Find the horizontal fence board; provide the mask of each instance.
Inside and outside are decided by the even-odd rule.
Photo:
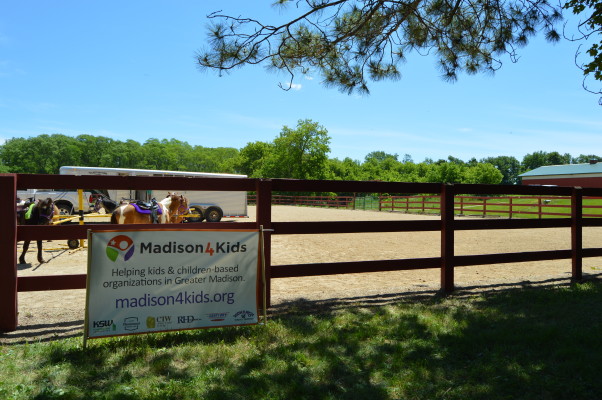
[[[352,181],[309,180],[276,179],[272,179],[272,189],[275,191],[300,192],[328,192],[383,193],[440,193],[441,189],[441,184],[437,183],[417,183],[395,182]]]
[[[86,274],[75,274],[71,275],[55,275],[39,276],[17,277],[17,291],[22,292],[56,290],[85,289],[86,287]]]
[[[454,256],[454,264],[457,266],[468,266],[492,264],[524,262],[563,259],[570,259],[572,254],[570,250],[550,250],[548,251],[538,251],[514,253],[483,254],[479,255],[458,255]]]
[[[582,220],[582,224],[585,228],[585,226],[590,227],[597,227],[602,226],[602,218],[583,218]]]
[[[439,231],[441,228],[441,221],[437,220],[429,221],[409,221],[334,221],[330,222],[326,221],[320,222],[274,222],[272,225],[275,234],[315,234],[336,233],[391,232],[418,231]]]
[[[188,229],[191,230],[202,229],[206,230],[223,229],[259,229],[255,222],[217,223],[200,222],[198,223],[172,224],[139,224],[131,225],[109,224],[93,224],[93,223],[81,225],[77,224],[69,225],[40,226],[22,225],[17,226],[17,241],[45,239],[51,240],[86,239],[88,230],[155,230],[168,230],[177,229],[184,230]]]
[[[427,258],[404,259],[392,260],[343,262],[331,263],[307,264],[272,265],[270,278],[279,278],[326,275],[354,273],[381,272],[385,271],[408,270],[412,270],[434,268],[440,268],[441,257]]]
[[[481,218],[477,219],[460,219],[454,220],[454,230],[468,230],[511,229],[548,228],[567,227],[571,227],[571,218],[565,218],[533,219],[494,219]]]
[[[602,257],[602,248],[586,248],[582,249],[582,256],[585,257]]]

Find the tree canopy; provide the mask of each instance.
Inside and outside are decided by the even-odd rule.
[[[399,67],[409,53],[431,54],[436,57],[444,79],[455,81],[460,71],[468,73],[491,72],[500,68],[505,54],[514,62],[517,57],[517,49],[527,44],[530,37],[543,30],[547,40],[554,41],[561,39],[555,27],[562,18],[560,6],[554,6],[545,0],[304,0],[276,0],[278,6],[294,5],[292,15],[286,22],[276,25],[246,17],[229,16],[216,11],[207,17],[213,22],[210,27],[208,47],[198,53],[197,59],[199,67],[227,71],[249,64],[262,64],[290,74],[291,83],[297,74],[320,73],[326,85],[335,87],[344,92],[369,92],[368,81],[401,78]],[[580,3],[598,0],[573,0]]]
[[[370,180],[408,182],[436,182],[457,183],[520,184],[519,174],[541,166],[574,163],[586,163],[593,159],[602,160],[600,156],[590,154],[573,157],[567,153],[537,151],[524,156],[522,162],[511,156],[487,157],[477,161],[474,157],[466,162],[453,156],[435,161],[428,158],[416,164],[408,153],[400,160],[398,155],[380,151],[369,152],[362,161],[346,158],[342,160],[328,157],[330,138],[325,128],[312,120],[299,120],[295,129],[284,126],[278,136],[271,142],[251,142],[241,149],[225,147],[211,148],[196,146],[174,139],[149,139],[142,144],[130,139],[124,142],[108,138],[83,135],[72,137],[60,134],[44,135],[28,138],[13,138],[0,145],[0,173],[29,173],[58,174],[60,166],[67,165],[102,167],[154,169],[200,172],[239,173],[258,178],[330,179],[335,180]]]

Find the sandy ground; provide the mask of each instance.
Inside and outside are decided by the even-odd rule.
[[[272,280],[271,313],[286,312],[291,306],[308,305],[313,308],[337,307],[352,304],[382,304],[413,296],[437,296],[440,285],[439,269],[385,272],[277,279]],[[286,264],[433,257],[440,255],[440,232],[408,232],[404,233],[379,233],[312,235],[273,235],[272,240],[272,265]],[[18,343],[81,335],[84,316],[85,290],[27,292],[19,293],[19,328],[14,332],[0,334],[0,343]],[[457,268],[455,273],[456,295],[505,289],[510,287],[542,285],[566,285],[570,283],[571,260],[557,260],[540,262],[488,265]],[[480,231],[456,231],[455,253],[459,255],[564,249],[570,249],[570,230],[566,228]],[[36,246],[33,242],[26,258],[29,264],[18,265],[18,276],[36,276],[86,273],[87,250],[83,248],[73,250],[67,249],[66,241],[44,242],[46,263],[38,264],[35,255]],[[273,221],[348,221],[438,219],[440,217],[392,213],[275,206],[273,210]],[[602,258],[584,259],[584,277],[591,279],[602,277]],[[583,238],[583,247],[599,247],[602,242],[602,228],[585,228]],[[255,208],[250,206],[249,213],[252,217],[243,221],[254,221]]]

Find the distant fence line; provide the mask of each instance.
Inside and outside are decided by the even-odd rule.
[[[571,196],[482,196],[456,195],[454,202],[454,214],[461,216],[504,217],[511,218],[530,216],[534,216],[538,218],[554,216],[563,217],[571,217]],[[392,196],[302,196],[273,194],[272,199],[272,205],[286,205],[337,208],[359,210],[371,210],[412,213],[425,213],[440,214],[441,196],[427,195]],[[583,199],[583,217],[591,218],[602,217],[602,197],[589,196]],[[255,195],[249,195],[249,203],[255,203]]]
[[[455,288],[455,267],[568,259],[572,280],[582,280],[583,257],[602,257],[602,247],[583,248],[583,227],[602,227],[602,218],[583,218],[584,199],[602,196],[602,188],[486,185],[386,182],[233,178],[206,178],[119,176],[88,176],[21,174],[0,174],[0,210],[0,229],[2,240],[0,246],[0,331],[11,331],[17,328],[17,292],[86,289],[87,274],[19,276],[17,266],[17,242],[25,240],[54,240],[85,239],[89,229],[115,230],[124,227],[116,224],[56,225],[52,226],[16,225],[16,190],[41,187],[59,187],[67,189],[77,189],[88,187],[93,179],[94,186],[101,189],[243,191],[255,193],[255,222],[217,222],[187,223],[186,227],[213,230],[261,229],[264,233],[263,252],[266,275],[264,290],[267,295],[267,308],[270,304],[271,280],[279,278],[407,270],[440,269],[440,290],[451,293]],[[416,258],[272,265],[271,247],[271,235],[292,235],[389,232],[440,232],[440,256]],[[410,208],[411,200],[398,202],[388,194],[395,193],[433,194],[420,200],[425,203],[439,200],[438,212],[440,219],[406,220],[402,218],[389,221],[370,220],[360,221],[272,221],[272,204],[278,204],[277,196],[282,193],[381,193],[378,205],[382,211],[384,200],[392,201],[386,205],[393,209]],[[541,228],[569,228],[570,248],[538,251],[513,251],[506,253],[463,255],[455,255],[455,232],[465,230],[536,229]],[[457,203],[466,192],[478,197],[494,196],[537,196],[570,199],[570,218],[560,218],[556,215],[541,219],[495,218],[455,219],[456,207],[467,209],[469,201]],[[138,224],[138,229],[171,230],[175,226],[171,224]],[[357,196],[346,196],[353,198],[353,208],[360,204]],[[349,198],[336,205],[349,207]],[[320,199],[327,204],[335,204],[329,199]]]

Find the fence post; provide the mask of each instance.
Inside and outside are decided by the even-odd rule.
[[[487,203],[486,205],[487,198],[485,197],[482,198],[483,202],[483,207],[482,214],[483,212],[482,217],[484,218],[486,217],[487,207]]]
[[[571,199],[571,242],[572,264],[572,279],[577,281],[582,279],[582,261],[583,259],[582,238],[583,218],[582,220],[583,202],[582,187],[573,187]]]
[[[8,332],[16,330],[18,322],[17,289],[17,225],[15,216],[16,214],[16,174],[0,174],[0,209],[5,210],[0,215],[0,231],[2,235],[2,240],[0,240],[0,275],[0,332]]]
[[[510,195],[509,200],[509,219],[512,219],[513,205],[513,199]]]
[[[442,184],[441,189],[440,203],[441,217],[441,290],[446,293],[451,293],[454,289],[454,184]]]
[[[264,230],[264,256],[266,280],[266,307],[270,308],[271,300],[271,241],[272,217],[271,212],[272,190],[272,182],[268,179],[256,179],[256,191],[257,195],[256,200],[256,219],[257,227],[263,226]]]
[[[542,217],[542,198],[540,197],[538,197],[538,219],[541,219]]]

